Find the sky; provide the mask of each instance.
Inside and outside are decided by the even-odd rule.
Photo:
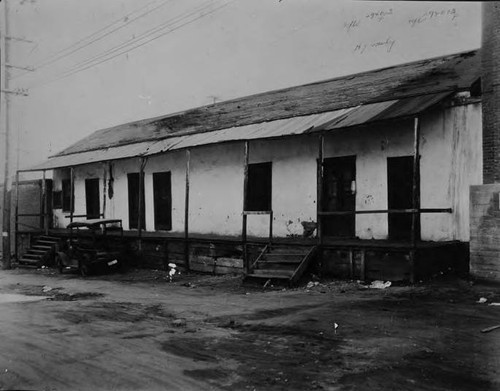
[[[13,152],[11,168],[26,168],[43,160],[96,130],[136,120],[153,117],[246,95],[323,80],[353,73],[480,48],[481,8],[480,3],[452,2],[421,2],[302,0],[6,0],[8,9],[7,35],[33,41],[27,42],[8,40],[9,64],[33,68],[33,72],[9,68],[9,89],[25,89],[28,95],[10,97],[10,119],[14,148],[20,151],[18,159]],[[3,162],[3,132],[0,158]]]

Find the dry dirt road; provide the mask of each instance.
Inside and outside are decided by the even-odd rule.
[[[167,282],[164,273],[159,271],[133,271],[126,274],[81,278],[75,275],[60,275],[49,269],[35,271],[0,271],[0,390],[443,390],[500,390],[500,329],[482,334],[480,329],[500,323],[500,307],[487,305],[491,302],[500,302],[500,290],[459,280],[450,280],[407,287],[391,287],[384,290],[366,289],[355,283],[324,281],[310,289],[304,287],[284,290],[242,286],[240,278],[187,275],[172,283]],[[489,300],[484,304],[475,303],[481,296]]]

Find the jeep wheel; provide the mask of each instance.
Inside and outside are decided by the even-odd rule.
[[[63,274],[64,266],[61,259],[60,255],[57,254],[55,257],[55,260],[56,266],[60,274]]]
[[[86,263],[81,263],[80,266],[79,270],[82,277],[85,277],[89,275],[89,270],[88,265],[84,264]]]

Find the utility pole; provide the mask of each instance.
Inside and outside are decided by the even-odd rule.
[[[11,216],[11,194],[9,190],[10,186],[10,170],[9,166],[10,160],[10,143],[11,133],[9,117],[9,95],[27,95],[26,90],[9,90],[9,74],[8,67],[21,68],[9,63],[9,41],[14,40],[22,42],[31,42],[24,39],[17,39],[8,35],[8,0],[3,0],[3,31],[0,32],[0,48],[1,64],[0,74],[0,94],[3,98],[4,105],[2,108],[4,109],[2,121],[0,121],[0,128],[4,133],[5,147],[4,170],[3,199],[3,203],[2,242],[2,269],[11,269],[11,226],[10,222]],[[2,113],[0,108],[0,119]]]
[[[5,114],[4,112],[5,120],[1,124],[5,133],[5,151],[4,174],[3,197],[3,209],[2,214],[3,218],[2,233],[2,258],[3,262],[2,267],[4,269],[11,269],[10,230],[10,194],[8,190],[9,182],[10,136],[10,130],[8,124],[9,102],[8,97],[8,93],[3,91],[8,91],[8,77],[6,64],[8,63],[8,44],[6,38],[8,30],[8,26],[7,7],[6,0],[3,0],[3,19],[4,28],[1,34],[1,40],[0,55],[2,56],[1,61],[1,70],[2,82],[1,80],[2,93],[5,103]]]

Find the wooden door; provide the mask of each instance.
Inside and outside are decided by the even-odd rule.
[[[356,156],[347,156],[343,157],[328,158],[324,160],[323,181],[322,210],[328,212],[340,211],[349,212],[355,211],[355,202]],[[355,235],[355,213],[332,216],[326,216],[322,218],[322,231],[324,236],[335,237],[353,238]]]
[[[99,178],[94,178],[92,179],[86,179],[85,182],[86,211],[87,219],[96,219],[100,217],[100,207],[99,184]]]
[[[153,174],[153,183],[154,205],[154,210],[155,230],[171,230],[172,226],[172,211],[171,188],[171,172],[158,172]]]
[[[392,157],[387,159],[388,198],[388,209],[411,209],[413,201],[413,168],[414,156],[404,156],[402,157]],[[389,213],[388,218],[389,239],[394,240],[410,240],[411,236],[411,231],[412,217],[411,213]],[[417,226],[417,232],[419,231]]]
[[[129,218],[129,229],[138,229],[139,205],[139,197],[140,173],[127,173],[128,185],[128,196]],[[144,230],[145,226],[145,213],[144,182],[141,189],[142,205],[141,226]]]

